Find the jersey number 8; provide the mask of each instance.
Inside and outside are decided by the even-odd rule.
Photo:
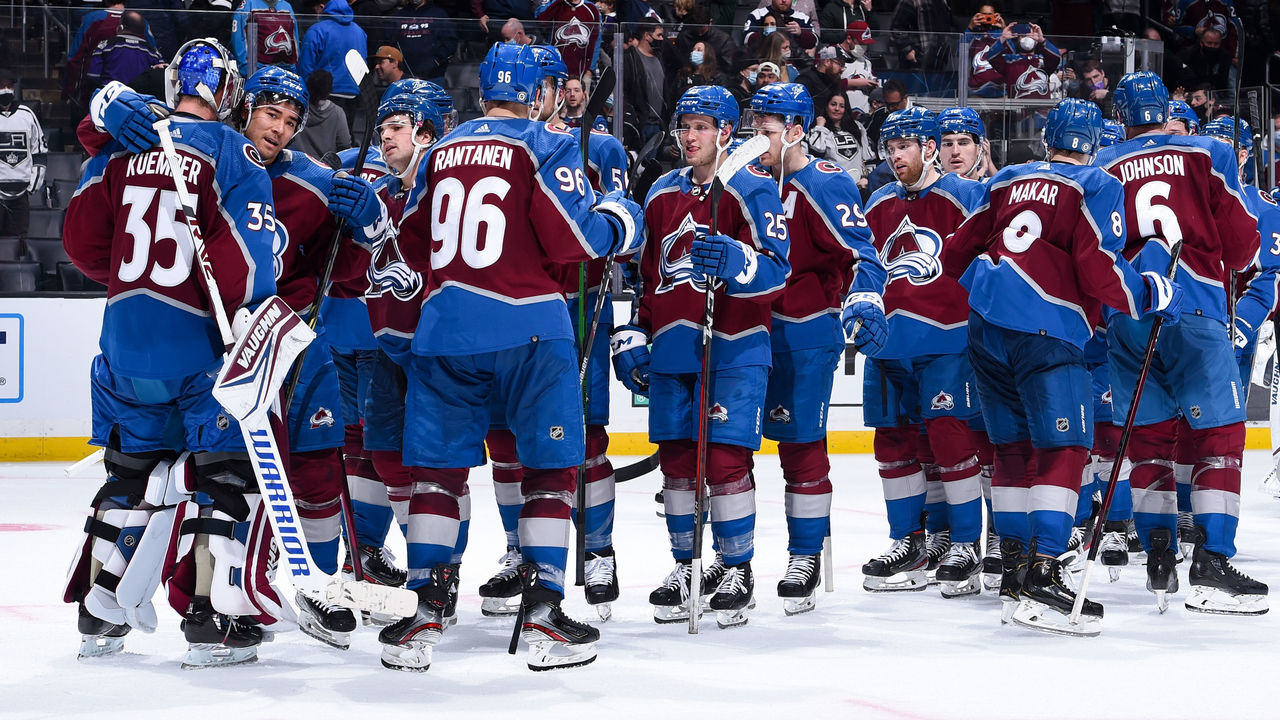
[[[432,270],[442,268],[450,264],[461,250],[461,256],[466,265],[475,269],[482,269],[495,263],[501,256],[506,225],[505,216],[500,206],[485,202],[489,196],[496,196],[499,201],[505,198],[511,187],[507,181],[497,177],[486,177],[475,183],[468,190],[458,178],[443,179],[434,189],[432,203],[432,227],[433,247],[431,261]],[[483,223],[485,227],[483,246],[480,241],[480,227]]]

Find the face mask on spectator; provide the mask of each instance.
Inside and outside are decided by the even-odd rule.
[[[1036,42],[1031,36],[1023,36],[1018,39],[1018,45],[1022,51],[1027,52],[1034,50]]]
[[[756,84],[758,76],[758,71],[751,71],[747,76],[748,83],[752,85]]]
[[[763,31],[764,35],[768,36],[776,31],[776,26],[764,26]]]
[[[14,89],[10,88],[3,89],[0,89],[0,107],[8,107],[14,104],[16,98]]]
[[[852,52],[853,57],[858,58],[862,58],[866,56],[867,52],[867,46],[865,45],[858,44],[853,47]]]
[[[704,53],[701,51],[695,51],[690,52],[690,59],[691,63],[695,66],[699,66],[703,63],[704,59]]]

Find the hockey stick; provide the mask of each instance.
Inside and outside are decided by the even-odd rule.
[[[234,336],[196,217],[194,202],[188,191],[170,129],[169,118],[154,123],[179,202],[180,213],[192,240],[195,262],[199,267],[221,340],[228,349],[212,395],[239,422],[260,494],[285,565],[295,586],[329,602],[351,608],[407,616],[416,611],[415,592],[358,582],[345,582],[319,569],[308,549],[293,493],[285,473],[285,464],[272,431],[269,415],[273,399],[278,397],[283,368],[292,360],[301,360],[300,352],[315,336],[277,295],[264,301],[239,342]]]
[[[94,452],[69,466],[64,469],[64,473],[66,477],[72,477],[81,470],[90,465],[103,461],[105,454],[105,448],[99,448]]]
[[[1086,595],[1090,571],[1098,554],[1104,526],[1103,520],[1108,516],[1133,430],[1140,400],[1149,374],[1163,321],[1160,315],[1153,319],[1144,355],[1115,455],[1116,459],[1112,466],[1107,488],[1097,515],[1099,520],[1093,523],[1090,535],[1089,552],[1082,571],[1081,580],[1069,620],[1071,625],[1078,625]],[[1177,240],[1171,248],[1169,266],[1166,276],[1171,280],[1175,277],[1183,241]]]
[[[713,277],[705,277],[706,286],[704,292],[705,303],[702,327],[702,349],[694,504],[694,532],[691,565],[689,634],[698,634],[701,609],[701,585],[704,518],[704,510],[707,500],[707,462],[709,447],[709,434],[710,386],[712,358],[715,282]],[[744,142],[721,163],[722,148],[716,157],[716,165],[709,195],[710,234],[718,234],[719,223],[717,218],[721,197],[725,187],[736,173],[768,149],[769,141],[765,136],[754,136]]]

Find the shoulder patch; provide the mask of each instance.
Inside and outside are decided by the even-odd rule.
[[[757,177],[768,179],[772,179],[772,175],[761,168],[753,164],[746,166],[746,170]]]
[[[843,172],[842,168],[827,160],[821,160],[815,164],[816,169],[821,172],[831,174],[837,174]]]
[[[548,133],[570,136],[575,135],[567,128],[561,128],[547,124],[542,125]]]
[[[265,170],[265,164],[255,147],[249,143],[245,143],[242,147],[243,153],[248,160],[255,165]]]
[[[1277,205],[1277,202],[1269,193],[1259,190],[1257,194],[1264,201],[1274,206]]]

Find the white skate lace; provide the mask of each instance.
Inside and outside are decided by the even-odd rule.
[[[807,555],[794,555],[793,553],[790,557],[786,571],[783,578],[783,583],[793,583],[803,585],[813,575],[815,564],[814,557]]]
[[[500,560],[500,568],[495,577],[509,577],[515,575],[519,566],[523,561],[521,553],[516,549],[508,549],[504,554]]]
[[[926,554],[929,558],[934,559],[943,557],[946,553],[951,543],[949,533],[949,531],[941,531],[929,534],[926,543]]]
[[[663,584],[664,588],[669,588],[678,590],[682,601],[686,600],[689,595],[689,588],[692,571],[691,565],[683,563],[677,563],[675,568],[665,579]]]
[[[371,555],[376,555],[377,559],[390,568],[394,568],[395,558],[392,552],[384,546],[373,550],[372,551]]]
[[[592,556],[586,561],[586,586],[607,586],[613,583],[615,571],[615,560],[613,556]]]
[[[1072,528],[1070,538],[1067,547],[1073,550],[1081,547],[1084,542],[1084,528],[1076,526]]]
[[[888,563],[892,563],[905,557],[911,552],[911,545],[908,538],[903,538],[895,541],[891,547],[877,559]]]
[[[327,613],[336,611],[340,606],[328,602],[318,597],[306,594],[301,594],[312,607],[316,608],[322,612]]]
[[[1119,551],[1128,552],[1128,544],[1123,532],[1117,531],[1111,531],[1105,533],[1101,542],[1100,548],[1100,552]]]
[[[976,551],[972,543],[953,543],[945,555],[940,564],[951,566],[962,566],[968,563],[977,564],[978,559]]]
[[[746,593],[745,576],[745,571],[740,567],[727,567],[725,576],[722,580],[717,589],[716,594]]]

